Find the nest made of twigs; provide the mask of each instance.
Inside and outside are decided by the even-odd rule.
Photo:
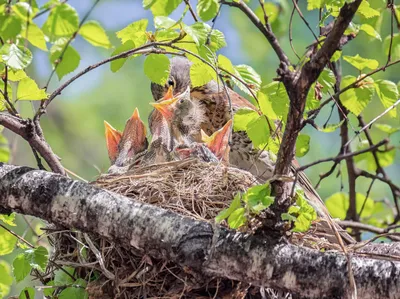
[[[88,281],[92,281],[87,288],[91,298],[242,298],[291,298],[289,297],[276,297],[272,290],[258,288],[225,279],[210,279],[195,277],[173,263],[155,259],[132,248],[125,248],[99,236],[82,234],[76,231],[51,229],[51,238],[55,250],[53,261],[59,265],[73,266],[78,275]],[[93,184],[113,192],[170,210],[188,217],[212,222],[219,212],[229,206],[234,196],[239,192],[244,192],[250,187],[258,184],[256,178],[249,172],[219,164],[201,162],[193,158],[192,160],[178,161],[136,168],[128,173],[117,175],[101,175]],[[319,249],[327,246],[326,241],[309,234],[293,234],[292,239],[295,243]]]

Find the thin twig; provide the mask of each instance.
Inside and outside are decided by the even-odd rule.
[[[373,119],[363,127],[362,128],[362,129],[356,132],[355,136],[354,136],[346,143],[346,147],[347,146],[361,133],[368,128],[379,119],[395,108],[399,103],[400,105],[400,99],[398,99],[393,105],[389,107],[384,111]]]
[[[187,5],[190,12],[195,22],[198,22],[198,19],[191,5],[189,0],[184,0],[185,4]]]
[[[298,171],[296,172],[303,171],[308,168],[316,165],[321,163],[330,162],[335,162],[343,160],[352,157],[365,153],[372,151],[377,148],[390,142],[386,139],[385,139],[374,145],[364,149],[357,151],[344,154],[333,157],[321,159],[308,164],[302,166],[296,169]]]
[[[46,13],[55,7],[59,5],[67,2],[69,0],[63,0],[58,3],[52,5],[48,8],[41,11],[36,14],[32,19],[34,19],[41,16],[42,15]]]
[[[65,44],[62,51],[61,51],[60,55],[55,61],[55,65],[50,75],[44,88],[46,91],[51,81],[51,80],[55,73],[63,58],[63,57],[67,50],[70,44],[75,38],[77,35],[80,29],[88,17],[100,0],[96,0],[80,22],[77,29],[68,40]]]

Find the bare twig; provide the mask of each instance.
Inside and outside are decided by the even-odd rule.
[[[384,111],[369,122],[358,131],[357,130],[356,135],[351,138],[346,144],[347,147],[359,134],[360,134],[365,130],[368,128],[379,119],[395,108],[396,108],[397,105],[400,104],[400,99],[398,99],[393,105],[389,107]]]
[[[4,112],[0,112],[0,124],[23,138],[42,156],[53,171],[64,175],[65,173],[64,169],[61,164],[59,160],[43,137],[40,137],[37,131],[37,127],[36,127],[31,119],[26,120],[16,117]]]
[[[96,0],[80,22],[78,26],[78,29],[72,35],[65,44],[62,51],[61,51],[60,55],[55,61],[55,65],[50,75],[44,88],[47,90],[51,80],[55,73],[58,67],[62,60],[64,55],[70,44],[75,38],[77,35],[80,29],[88,17],[100,0]]]
[[[59,5],[67,2],[69,0],[63,0],[58,3],[51,5],[50,7],[39,12],[31,19],[33,19],[37,18],[46,13],[55,7]]]
[[[316,165],[321,163],[330,162],[336,162],[349,158],[365,153],[370,152],[374,150],[383,145],[387,144],[389,141],[385,139],[374,145],[364,149],[358,151],[347,153],[333,157],[321,159],[308,164],[302,166],[298,168],[297,167],[297,171],[303,171],[308,168]]]
[[[187,5],[190,12],[195,22],[198,22],[198,19],[190,3],[190,0],[184,0],[185,4]]]
[[[359,83],[361,82],[368,77],[369,77],[377,73],[386,69],[386,68],[397,64],[400,63],[400,59],[395,61],[394,61],[384,66],[378,68],[368,73],[361,76],[355,81],[334,94],[323,102],[320,105],[317,109],[311,110],[307,112],[308,116],[310,117],[316,113],[317,113],[327,104],[336,98],[341,94],[350,89],[358,87]]]
[[[339,225],[345,228],[349,228],[361,230],[371,232],[377,234],[385,234],[389,232],[389,229],[379,228],[371,225],[349,220],[342,220],[337,222]],[[398,242],[400,241],[400,236],[398,235],[388,235],[387,237],[392,240]]]

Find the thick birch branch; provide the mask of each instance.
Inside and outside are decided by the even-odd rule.
[[[319,298],[341,298],[349,296],[349,288],[346,257],[339,253],[324,253],[292,245],[281,241],[247,235],[188,218],[166,210],[138,202],[82,182],[75,181],[60,175],[30,168],[7,165],[0,163],[0,209],[32,215],[56,224],[100,235],[128,247],[133,247],[153,256],[172,261],[202,275],[227,278],[247,282],[257,286],[270,287],[285,290],[302,297]],[[377,260],[353,256],[352,267],[360,298],[399,298],[400,290],[400,262]]]

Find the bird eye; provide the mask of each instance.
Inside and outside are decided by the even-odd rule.
[[[175,87],[175,82],[173,78],[169,78],[171,79],[168,79],[167,83],[168,87],[170,86]]]
[[[180,99],[179,102],[179,104],[183,104],[184,103],[184,99]]]

